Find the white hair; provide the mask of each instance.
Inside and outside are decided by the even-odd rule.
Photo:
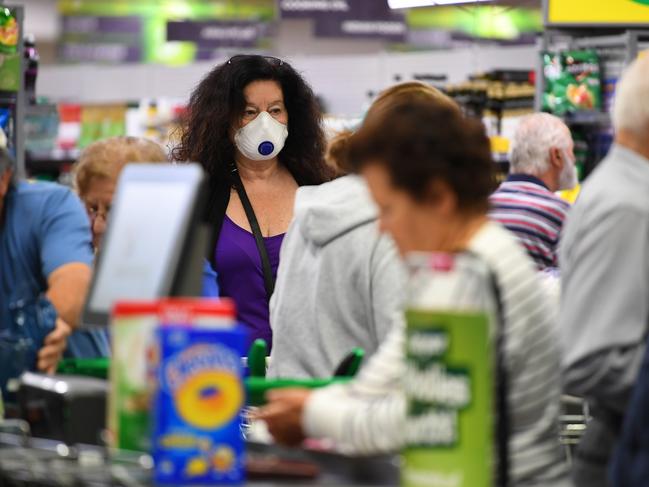
[[[646,56],[634,61],[623,74],[617,85],[612,116],[615,130],[625,129],[637,135],[642,135],[649,127],[649,60]]]
[[[510,172],[529,174],[536,176],[542,176],[550,167],[550,149],[555,148],[566,151],[570,149],[571,136],[570,131],[561,119],[548,113],[536,113],[523,117],[520,121],[513,139],[510,154]]]

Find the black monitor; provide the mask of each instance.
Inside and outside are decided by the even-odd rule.
[[[118,184],[101,250],[97,258],[95,270],[82,317],[82,327],[106,326],[109,322],[110,314],[115,303],[121,300],[149,300],[170,296],[201,296],[203,264],[208,240],[208,230],[202,219],[207,190],[204,172],[198,164],[189,163],[175,165],[145,164],[127,165],[122,172]]]

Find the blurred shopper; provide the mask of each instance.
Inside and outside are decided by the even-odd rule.
[[[5,149],[0,149],[0,387],[4,388],[8,379],[16,377],[24,370],[37,370],[53,373],[67,346],[67,352],[75,356],[95,356],[99,350],[85,348],[87,343],[66,342],[78,323],[90,279],[92,258],[91,237],[88,221],[80,201],[70,190],[57,184],[16,181],[13,176],[13,160]]]
[[[510,486],[565,486],[567,471],[558,438],[559,388],[559,350],[552,333],[552,316],[532,262],[512,235],[487,217],[488,197],[494,188],[494,170],[488,138],[481,123],[463,117],[457,108],[431,94],[409,92],[394,98],[388,106],[369,114],[360,130],[350,141],[350,160],[362,171],[378,207],[381,228],[391,234],[400,252],[469,252],[477,256],[489,266],[501,290],[504,323],[499,324],[504,330],[506,347],[504,360],[508,376]],[[333,438],[342,449],[359,453],[398,451],[403,444],[406,402],[400,385],[404,371],[404,329],[396,327],[371,361],[349,385],[335,385],[313,392],[297,389],[272,391],[269,395],[269,404],[258,414],[278,441],[291,444],[299,443],[305,436]],[[450,293],[448,305],[452,308],[463,293]],[[492,299],[490,309],[497,307]],[[485,289],[489,283],[480,281]]]
[[[644,353],[649,320],[649,104],[649,57],[634,62],[618,83],[613,116],[615,143],[608,155],[588,178],[577,201],[568,218],[561,247],[562,299],[560,326],[564,348],[565,388],[569,393],[585,397],[591,403],[593,417],[579,446],[575,460],[574,477],[577,485],[594,487],[607,485],[606,468]]]
[[[120,174],[126,164],[139,163],[168,163],[169,159],[163,147],[151,140],[139,137],[119,136],[100,140],[93,143],[83,150],[74,169],[74,186],[77,192],[85,206],[91,225],[93,247],[95,252],[99,251],[106,228],[109,214]],[[203,297],[218,297],[217,276],[207,261],[205,262],[203,276]]]
[[[189,117],[179,145],[173,153],[177,161],[199,161],[210,175],[210,195],[206,216],[214,230],[209,256],[217,272],[221,295],[233,298],[237,305],[240,321],[250,328],[250,339],[263,338],[271,345],[272,337],[269,321],[269,301],[273,291],[282,241],[292,218],[296,191],[299,186],[319,184],[329,179],[331,171],[324,162],[325,143],[317,101],[311,89],[300,75],[287,63],[279,59],[253,55],[239,55],[216,67],[200,83],[190,97]]]
[[[645,350],[641,368],[624,416],[624,422],[617,445],[616,450],[612,457],[609,473],[611,487],[632,487],[649,485],[649,443],[648,439],[649,423],[649,353]]]
[[[362,178],[357,175],[348,175],[318,187],[306,187],[298,190],[294,213],[294,220],[284,240],[276,290],[271,302],[270,313],[274,344],[268,375],[275,377],[329,377],[345,356],[355,347],[363,348],[367,357],[373,354],[402,313],[405,287],[405,272],[390,237],[380,234],[377,223],[378,211]],[[374,112],[391,103],[392,97],[411,92],[428,94],[450,104],[448,99],[423,83],[405,83],[385,91],[373,106]],[[327,159],[340,175],[349,172],[342,155],[350,139],[350,133],[343,133],[331,142]]]
[[[575,164],[574,145],[569,129],[558,117],[545,113],[535,113],[522,119],[513,138],[510,159],[510,174],[507,179],[490,198],[491,206],[490,217],[499,222],[516,235],[540,270],[558,267],[558,248],[563,224],[570,205],[555,194],[556,191],[571,189],[578,184]]]
[[[160,145],[148,139],[133,137],[111,137],[93,143],[83,150],[74,169],[74,186],[85,207],[90,219],[94,249],[98,251],[106,228],[106,224],[117,184],[119,175],[126,164],[131,163],[157,163],[168,162],[167,155]]]

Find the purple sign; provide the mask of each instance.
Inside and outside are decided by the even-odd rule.
[[[141,17],[129,16],[124,17],[106,16],[64,16],[62,19],[62,28],[65,33],[73,33],[98,35],[104,33],[111,34],[115,33],[122,34],[141,34],[143,29],[142,26],[143,22]]]
[[[398,19],[374,20],[370,19],[340,18],[332,16],[331,18],[321,19],[317,20],[315,24],[315,37],[322,37],[372,39],[382,39],[394,42],[404,42],[408,30],[406,22]]]
[[[320,16],[331,14],[346,14],[351,11],[354,0],[278,0],[279,10],[281,14],[282,18],[316,18]],[[372,3],[377,3],[376,0]]]
[[[169,21],[167,25],[167,41],[182,41],[193,42],[202,47],[241,47],[246,48],[255,47],[260,39],[266,31],[265,24],[251,21]]]
[[[387,0],[277,0],[280,12],[283,18],[310,18],[318,20],[331,17],[332,15],[348,17],[358,19],[374,19],[403,18],[403,15],[394,10],[390,9]]]
[[[136,46],[116,43],[99,43],[89,44],[83,43],[63,42],[60,47],[60,57],[67,62],[96,62],[117,63],[138,62],[142,61],[142,50],[140,46]]]
[[[382,39],[397,42],[404,42],[408,28],[403,14],[389,8],[387,0],[277,0],[283,18],[310,18],[314,20],[316,37],[323,37],[373,39]]]
[[[67,62],[103,62],[110,63],[141,62],[143,57],[142,41],[143,29],[143,18],[134,16],[119,17],[115,16],[93,16],[85,15],[75,16],[62,16],[62,34],[59,51],[61,59]]]

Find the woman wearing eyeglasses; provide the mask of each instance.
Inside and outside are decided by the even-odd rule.
[[[159,144],[147,138],[118,136],[104,139],[94,142],[83,150],[74,169],[74,186],[86,209],[90,221],[93,248],[96,253],[100,250],[115,192],[119,175],[126,164],[135,163],[169,163],[166,151]],[[204,262],[202,294],[205,298],[218,296],[218,289],[216,281],[216,275],[209,264]]]
[[[179,161],[199,161],[210,176],[210,193],[206,216],[213,230],[208,256],[217,272],[221,294],[233,298],[237,304],[240,321],[250,328],[250,339],[264,338],[270,346],[272,341],[268,304],[273,291],[282,240],[292,218],[296,190],[299,186],[320,184],[331,178],[331,171],[323,160],[325,141],[316,97],[304,80],[289,64],[279,59],[253,55],[243,55],[234,57],[212,70],[197,86],[190,99],[188,117],[179,145],[174,151],[174,158]]]
[[[111,137],[90,144],[81,154],[74,170],[74,184],[78,194],[85,206],[90,220],[93,239],[93,245],[95,252],[99,249],[106,227],[107,221],[120,172],[127,163],[159,163],[168,162],[167,155],[160,145],[148,139],[133,137]]]
[[[92,235],[92,245],[95,253],[100,249],[119,175],[127,163],[169,162],[165,152],[161,146],[154,142],[143,138],[131,137],[112,137],[92,143],[83,150],[73,170],[73,184],[77,193],[85,207],[89,218]],[[65,356],[76,358],[92,358],[110,356],[110,346],[108,336],[105,330],[77,330],[70,336]]]

